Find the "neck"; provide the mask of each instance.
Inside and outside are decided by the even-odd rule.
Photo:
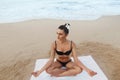
[[[60,43],[64,43],[68,40],[66,39],[62,39],[58,41],[60,41]]]

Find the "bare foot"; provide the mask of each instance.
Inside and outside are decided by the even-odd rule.
[[[60,77],[60,75],[58,75],[66,71],[68,69],[60,69],[62,70],[57,72],[51,73],[51,78],[52,76],[56,77]]]
[[[38,77],[40,73],[41,72],[38,71],[30,73],[35,77]]]
[[[90,71],[89,69],[88,74],[92,77],[98,73],[91,70]]]
[[[51,75],[52,78],[52,76],[57,77],[63,77],[67,75],[63,75],[60,74],[62,73],[58,74]],[[68,75],[69,76],[77,76],[75,75]]]

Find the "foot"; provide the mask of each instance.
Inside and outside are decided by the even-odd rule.
[[[50,77],[54,76],[55,77],[59,77],[70,76],[76,76],[76,74],[74,75],[64,75],[61,73],[59,74],[50,75],[52,76]]]
[[[68,69],[61,69],[61,70],[57,72],[52,72],[51,74],[51,78],[52,76],[56,77],[60,77],[60,75],[58,75],[66,71]]]
[[[91,70],[90,71],[89,69],[88,74],[92,77],[98,73]]]
[[[40,73],[41,72],[38,71],[30,73],[35,77],[38,77]]]
[[[51,77],[61,77],[57,74],[51,74]]]

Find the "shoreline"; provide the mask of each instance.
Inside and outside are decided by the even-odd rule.
[[[111,17],[120,16],[120,15],[105,15],[107,16],[103,16],[93,19],[66,19],[52,18],[31,18],[20,20],[12,21],[0,22],[0,24],[10,24],[19,23],[33,21],[46,20],[51,20],[64,21],[94,21],[99,20],[106,17]]]
[[[95,60],[108,78],[110,80],[119,80],[120,78],[120,70],[119,65],[120,67],[120,61],[119,57],[120,53],[120,36],[119,38],[120,30],[120,16],[107,16],[96,20],[85,21],[81,20],[76,21],[72,20],[61,20],[49,19],[31,20],[13,23],[0,23],[0,64],[0,77],[1,75],[0,80],[8,80],[12,79],[19,80],[19,79],[26,80],[30,79],[30,74],[33,70],[34,68],[35,60],[39,58],[47,58],[49,57],[48,53],[49,53],[51,43],[56,39],[56,30],[58,26],[65,23],[69,23],[71,24],[70,29],[70,33],[68,38],[76,43],[77,47],[77,52],[79,56],[86,55],[92,55]]]

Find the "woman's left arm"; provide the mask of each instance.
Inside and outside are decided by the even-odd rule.
[[[76,46],[74,42],[72,44],[72,54],[75,64],[76,64],[80,67],[86,71],[89,69],[84,65],[83,64],[78,58],[76,52]]]
[[[76,64],[81,68],[87,72],[89,72],[87,73],[91,76],[94,76],[96,73],[97,75],[97,73],[91,70],[84,65],[78,58],[76,52],[76,46],[74,42],[72,44],[72,54],[75,64]]]

